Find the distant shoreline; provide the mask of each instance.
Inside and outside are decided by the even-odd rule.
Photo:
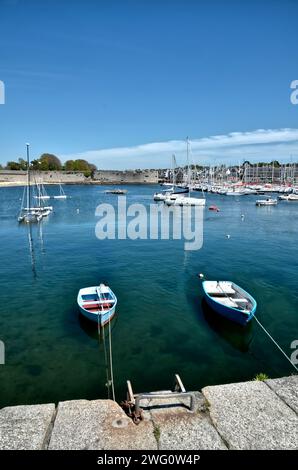
[[[110,182],[90,181],[86,181],[84,182],[59,182],[61,183],[53,182],[43,182],[44,186],[58,186],[59,184],[64,185],[85,185],[89,186],[93,185],[98,186],[113,186],[136,185],[146,185],[146,186],[159,184],[160,183],[155,183],[133,182]],[[3,187],[22,187],[26,186],[26,183],[22,182],[0,182],[0,188]],[[35,185],[35,183],[31,183],[31,187]]]
[[[50,184],[73,184],[96,185],[106,185],[143,184],[155,184],[159,182],[159,175],[157,170],[129,170],[125,171],[103,170],[96,170],[93,175],[87,176],[82,172],[52,171],[46,171],[42,172],[32,171],[32,175],[31,179],[32,183],[38,182],[45,185]],[[0,187],[23,186],[27,184],[27,175],[25,171],[18,171],[0,170]]]

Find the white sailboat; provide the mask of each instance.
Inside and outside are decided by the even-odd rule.
[[[60,182],[59,185],[60,194],[59,195],[55,195],[53,196],[55,200],[56,199],[65,199],[69,196],[66,195],[62,186]]]
[[[169,189],[163,190],[162,192],[156,193],[155,193],[153,197],[154,201],[164,201],[169,198],[174,201],[177,197],[183,197],[183,194],[188,193],[190,189],[186,188],[179,188],[176,184],[176,179],[175,170],[177,165],[175,155],[173,155],[172,158],[172,175],[173,173],[172,183],[165,183],[163,184],[169,186]]]
[[[29,148],[29,144],[26,144],[27,156],[27,185],[24,189],[22,201],[21,208],[18,218],[19,223],[25,222],[23,223],[34,223],[38,222],[43,218],[39,209],[31,206],[31,194],[30,169]],[[25,202],[26,198],[26,206],[24,206]]]
[[[205,206],[206,201],[205,198],[198,198],[192,197],[190,196],[191,190],[191,183],[189,159],[189,142],[188,137],[186,141],[187,145],[187,158],[188,176],[188,180],[187,184],[189,189],[188,196],[189,197],[181,197],[179,194],[178,197],[172,198],[170,195],[169,197],[165,199],[165,203],[169,206],[173,205],[184,206]]]
[[[36,183],[37,190],[37,194],[33,196],[36,199],[41,200],[45,200],[50,199],[50,196],[48,195],[42,182],[38,183]]]

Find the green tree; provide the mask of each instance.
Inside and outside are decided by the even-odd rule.
[[[74,160],[67,160],[64,165],[64,169],[67,171],[74,171]]]
[[[23,158],[19,158],[18,161],[21,170],[26,171],[27,169],[27,163]]]
[[[31,168],[34,170],[38,170],[42,169],[40,167],[40,160],[36,159],[34,160],[32,160],[31,163]]]
[[[62,165],[61,162],[58,157],[52,154],[46,153],[45,153],[41,155],[39,159],[40,163],[40,170],[45,171],[58,171],[62,169]]]
[[[20,170],[21,168],[20,169],[20,164],[17,162],[13,161],[9,161],[8,163],[7,161],[7,166],[5,167],[9,170]]]
[[[78,159],[74,161],[74,165],[75,171],[87,171],[91,168],[89,168],[89,164],[86,160],[80,159]]]

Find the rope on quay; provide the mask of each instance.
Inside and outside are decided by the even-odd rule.
[[[298,371],[298,369],[295,365],[287,355],[284,351],[274,339],[266,329],[257,318],[256,316],[252,317],[255,319],[258,324],[268,336],[276,346],[286,358],[291,364],[296,371],[297,373]]]

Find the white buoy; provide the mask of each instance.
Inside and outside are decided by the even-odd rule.
[[[204,274],[202,273],[200,273],[199,276],[200,279],[203,279],[204,278]]]
[[[230,239],[230,235],[228,234],[226,234],[226,238],[229,239]]]
[[[241,214],[241,219],[244,220],[244,216],[245,218],[244,214]]]
[[[78,215],[80,211],[78,207],[76,211],[77,213]]]

